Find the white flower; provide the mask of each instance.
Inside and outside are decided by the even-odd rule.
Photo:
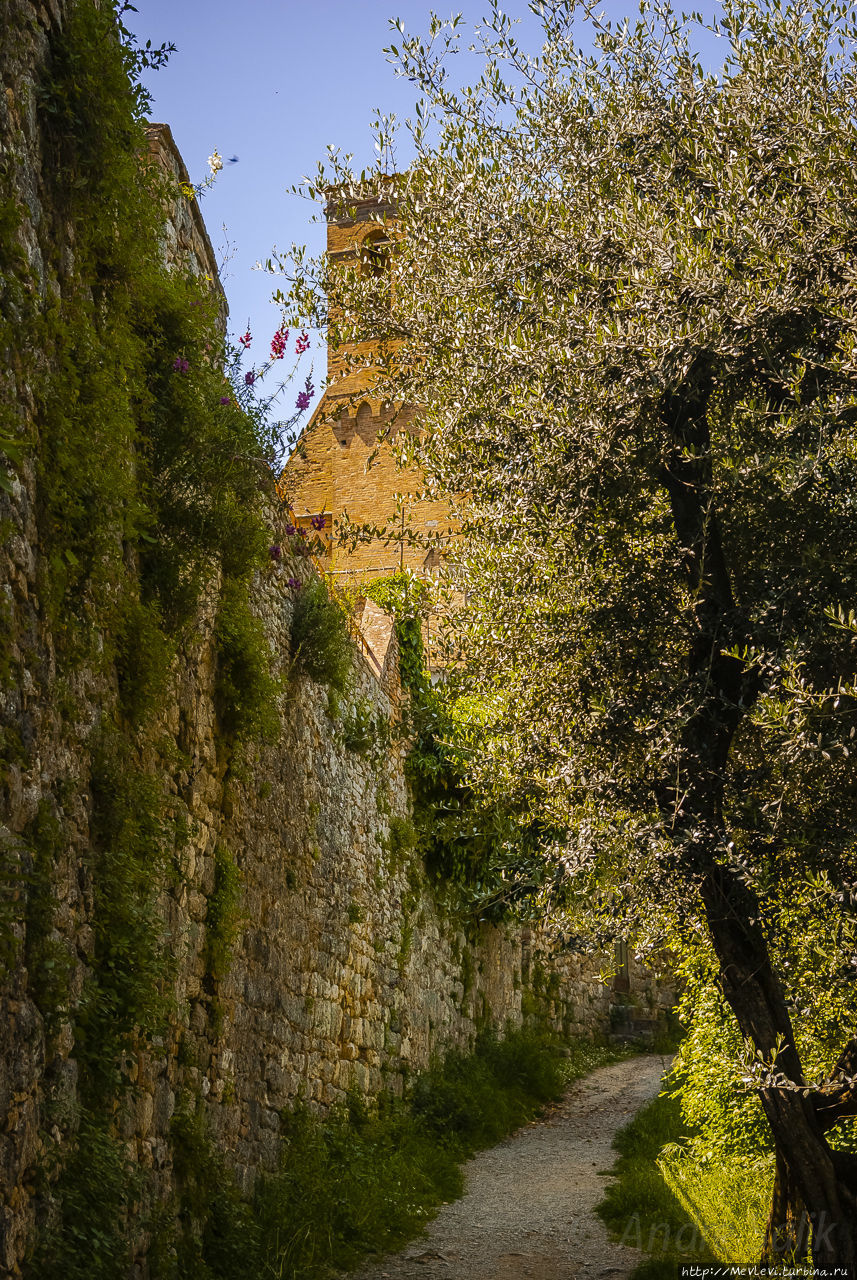
[[[215,150],[212,155],[208,157],[208,163],[212,176],[214,176],[222,169],[223,165],[222,158],[217,150]]]

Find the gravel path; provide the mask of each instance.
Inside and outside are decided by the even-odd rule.
[[[668,1061],[656,1056],[642,1056],[604,1067],[572,1085],[564,1099],[541,1120],[532,1123],[496,1147],[479,1154],[466,1165],[467,1192],[463,1198],[442,1208],[421,1240],[351,1276],[351,1280],[563,1280],[625,1280],[642,1255],[638,1251],[609,1241],[604,1226],[592,1210],[604,1195],[605,1179],[598,1174],[610,1168],[616,1157],[610,1146],[615,1133],[638,1109],[657,1094]]]

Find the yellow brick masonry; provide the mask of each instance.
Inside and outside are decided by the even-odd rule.
[[[356,524],[386,527],[397,514],[397,494],[406,495],[404,510],[406,524],[441,548],[452,531],[447,503],[417,498],[424,484],[418,469],[398,469],[390,441],[378,442],[379,433],[391,424],[392,410],[371,395],[370,373],[345,370],[343,354],[328,349],[328,389],[300,438],[301,449],[289,459],[284,472],[284,488],[300,525],[308,526],[312,515],[326,514],[334,525],[345,514]],[[402,567],[428,573],[438,565],[438,549],[414,545],[406,538],[376,539],[352,549],[341,546],[324,531],[328,549],[327,566],[341,585],[383,575]],[[380,199],[360,201],[350,218],[337,218],[329,212],[327,250],[332,257],[355,257],[362,245],[377,239],[383,228],[378,216],[391,216],[392,206]],[[395,415],[394,432],[416,429],[414,413],[406,408]],[[349,348],[349,355],[372,353],[371,342]]]

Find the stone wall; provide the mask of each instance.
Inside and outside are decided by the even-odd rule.
[[[280,742],[261,750],[251,768],[252,780],[231,787],[225,808],[214,783],[217,750],[204,691],[194,673],[197,713],[193,734],[194,791],[190,809],[198,834],[187,888],[176,904],[173,932],[188,938],[181,993],[187,1013],[184,1036],[198,1065],[184,1076],[216,1104],[213,1123],[249,1182],[255,1168],[274,1159],[280,1109],[303,1097],[324,1107],[341,1100],[350,1088],[369,1096],[385,1088],[400,1094],[406,1075],[427,1067],[433,1055],[472,1043],[478,1025],[521,1019],[522,997],[531,989],[533,940],[514,928],[463,928],[441,906],[409,841],[409,799],[403,771],[404,743],[396,741],[397,689],[390,675],[395,657],[393,640],[383,659],[389,692],[356,654],[353,690],[335,720],[329,715],[327,691],[305,678],[289,687]],[[210,891],[214,847],[219,839],[236,852],[243,883],[243,924],[228,974],[217,990],[222,1025],[212,1034],[211,993],[206,993],[199,946],[192,942],[193,902],[201,926],[206,891]],[[545,1010],[557,1026],[578,1033],[608,1028],[611,994],[599,980],[600,957],[562,959]],[[257,600],[281,664],[288,664],[290,602],[281,582],[296,569],[284,565],[259,584]],[[382,735],[374,750],[350,751],[343,740],[350,715],[360,703],[381,720]],[[176,1087],[168,1062],[160,1068],[172,1094]],[[392,721],[392,742],[383,730]]]
[[[200,1099],[212,1137],[245,1186],[277,1159],[282,1112],[299,1099],[325,1109],[353,1090],[401,1092],[405,1079],[449,1048],[468,1046],[484,1022],[519,1021],[528,1001],[565,1032],[608,1030],[613,994],[599,979],[600,957],[545,954],[529,931],[464,924],[431,886],[412,845],[403,743],[395,732],[400,702],[392,631],[374,618],[372,660],[354,648],[351,688],[337,708],[326,689],[295,670],[291,632],[295,595],[287,579],[312,575],[307,561],[273,560],[254,582],[252,598],[282,684],[275,730],[236,756],[218,728],[213,596],[183,640],[155,723],[125,763],[166,797],[174,838],[172,859],[159,887],[158,919],[173,960],[168,981],[170,1010],[164,1031],[130,1038],[111,1124],[135,1164],[149,1173],[149,1199],[167,1201],[173,1186],[172,1118],[181,1103]],[[0,1272],[19,1276],[28,1247],[51,1214],[49,1184],[77,1139],[82,1111],[82,1005],[96,962],[97,895],[90,851],[96,841],[95,746],[104,724],[119,722],[117,672],[108,662],[60,666],[45,598],[38,453],[16,467],[9,493],[0,493],[2,624],[0,917],[5,943],[0,1001]],[[0,39],[0,173],[22,209],[17,239],[26,260],[31,300],[51,299],[74,249],[68,229],[49,201],[38,116],[39,87],[68,9],[64,0],[12,0]],[[0,377],[25,429],[36,418],[31,388],[10,347]],[[191,214],[171,221],[176,238],[211,252]],[[663,999],[649,975],[633,974],[631,995],[647,1006]],[[374,724],[374,738],[349,731],[357,713]],[[229,919],[224,925],[224,882],[230,886]],[[51,987],[52,974],[62,974],[62,992]],[[106,632],[95,650],[110,648]]]
[[[162,171],[171,189],[177,193],[177,198],[171,202],[164,213],[162,253],[167,262],[189,268],[192,273],[203,278],[216,293],[220,302],[222,319],[225,327],[228,311],[225,294],[220,280],[217,260],[197,199],[191,195],[192,186],[186,166],[167,123],[153,123],[146,127],[146,139],[151,159]]]
[[[355,649],[353,687],[335,717],[330,715],[328,691],[306,677],[289,678],[292,597],[283,580],[307,569],[284,560],[257,582],[256,603],[287,688],[282,700],[280,737],[250,754],[241,777],[226,776],[216,730],[211,619],[201,619],[198,643],[182,656],[162,726],[183,757],[167,784],[188,828],[176,881],[160,905],[175,960],[174,1017],[167,1038],[127,1056],[124,1070],[133,1086],[125,1102],[120,1133],[135,1161],[151,1173],[154,1199],[168,1199],[172,1186],[171,1120],[181,1099],[205,1098],[210,1132],[248,1190],[258,1170],[276,1165],[282,1112],[301,1099],[322,1109],[343,1100],[348,1089],[370,1096],[386,1089],[400,1094],[408,1076],[428,1066],[433,1056],[471,1045],[480,1025],[520,1021],[527,1002],[564,1034],[609,1032],[614,993],[599,977],[605,957],[551,953],[530,930],[460,923],[439,901],[409,840],[409,798],[403,770],[404,744],[385,736],[397,715],[394,640],[386,654],[381,681]],[[36,1193],[38,1166],[74,1135],[76,1103],[75,1031],[72,1015],[49,1027],[28,989],[28,972],[21,966],[3,989],[4,1052],[0,1069],[0,1168],[3,1174],[0,1260],[13,1276],[44,1207]],[[73,848],[54,870],[54,940],[74,967],[70,989],[79,994],[92,956],[87,897]],[[212,978],[206,943],[219,849],[233,856],[241,880],[236,933],[226,973]],[[37,766],[23,770],[7,815],[6,839],[12,842],[32,818],[53,774],[74,767],[69,740],[42,738]],[[369,709],[382,731],[377,747],[350,751],[344,737],[355,708]],[[648,1008],[666,999],[649,974],[634,975],[634,1001]],[[86,839],[85,794],[76,799],[80,842]],[[35,565],[35,550],[23,540],[25,564]]]

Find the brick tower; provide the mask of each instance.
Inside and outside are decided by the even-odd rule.
[[[422,573],[434,571],[450,531],[449,510],[444,502],[425,502],[414,497],[423,487],[417,470],[397,468],[390,443],[378,443],[378,435],[393,414],[372,395],[367,372],[345,373],[342,357],[328,347],[327,360],[328,388],[300,438],[301,449],[288,460],[284,474],[285,487],[298,524],[308,528],[313,517],[325,516],[326,567],[341,586],[393,573],[403,567]],[[361,258],[370,265],[374,259],[382,266],[388,240],[384,223],[395,214],[392,199],[382,196],[356,202],[342,218],[339,206],[328,205],[327,253],[334,259]],[[352,522],[386,528],[397,512],[396,494],[406,494],[404,518],[409,526],[437,544],[433,547],[415,547],[404,538],[361,543],[352,551],[336,546],[331,528],[346,511]],[[406,430],[413,427],[413,415],[406,408],[398,414],[395,430]],[[362,351],[371,350],[371,344],[362,344]]]

